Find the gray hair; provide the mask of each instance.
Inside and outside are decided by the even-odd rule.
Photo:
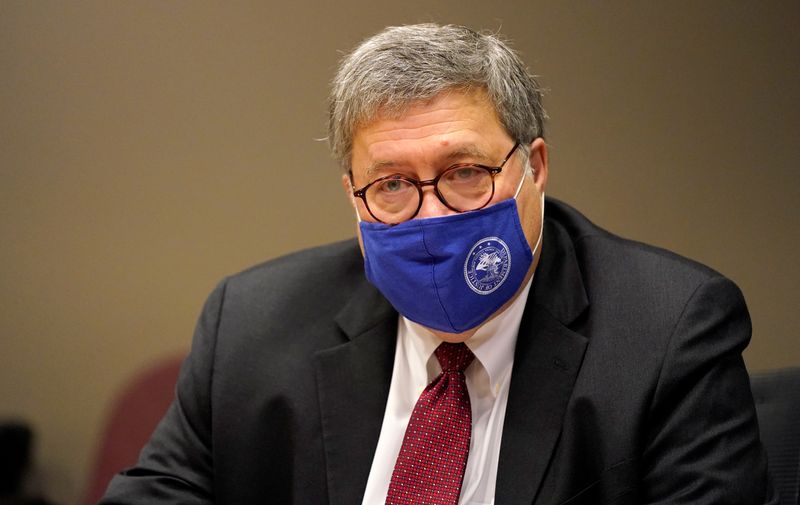
[[[388,28],[366,40],[344,57],[333,81],[329,102],[328,140],[334,156],[344,169],[349,169],[353,137],[357,128],[383,114],[398,116],[412,103],[429,100],[446,90],[483,89],[494,106],[501,123],[511,137],[525,145],[543,134],[546,114],[542,106],[542,90],[516,53],[495,35],[476,32],[463,26],[426,24]]]

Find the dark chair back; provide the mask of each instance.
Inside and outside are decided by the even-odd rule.
[[[756,406],[761,437],[767,452],[770,470],[777,490],[780,494],[782,505],[800,505],[800,367],[751,374],[751,384]]]

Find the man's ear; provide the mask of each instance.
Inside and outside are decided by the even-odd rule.
[[[548,151],[547,146],[543,138],[538,137],[530,143],[530,149],[529,164],[533,172],[534,182],[540,192],[545,192],[548,176]]]

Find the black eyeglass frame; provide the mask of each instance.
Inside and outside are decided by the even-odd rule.
[[[358,190],[352,185],[353,177],[351,169],[349,173],[354,197],[361,198],[367,210],[372,217],[379,222],[392,225],[400,223],[386,223],[375,215],[370,208],[366,196],[366,191],[372,186],[378,183],[389,180],[401,180],[416,186],[418,193],[418,206],[412,215],[403,222],[413,219],[419,213],[423,200],[423,186],[433,186],[434,193],[441,203],[449,209],[459,213],[468,212],[482,209],[491,202],[495,191],[495,176],[500,173],[505,165],[520,145],[518,140],[498,166],[489,166],[473,163],[461,163],[452,165],[432,179],[422,181],[399,174],[394,174],[378,178]],[[492,185],[491,193],[485,202],[476,208],[463,210],[455,208],[448,203],[439,191],[438,184],[439,180],[446,174],[467,167],[479,168],[487,171],[491,177]]]

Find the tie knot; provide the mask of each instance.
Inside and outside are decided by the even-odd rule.
[[[463,343],[454,343],[442,342],[434,352],[441,366],[443,372],[454,371],[462,372],[467,368],[474,358],[472,351]]]

